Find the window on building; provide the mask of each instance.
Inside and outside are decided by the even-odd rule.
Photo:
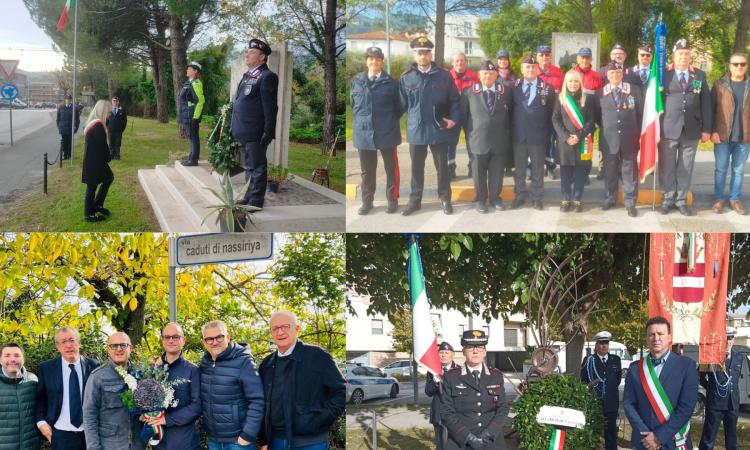
[[[467,36],[471,36],[472,32],[472,26],[471,22],[464,22],[463,26],[464,30],[464,34]]]
[[[519,347],[518,333],[518,329],[514,328],[505,328],[504,331],[504,343],[505,347]]]
[[[383,335],[383,321],[379,319],[373,319],[371,325],[372,335]]]
[[[468,40],[470,41],[465,41],[465,46],[464,53],[468,56],[472,55],[472,41]]]

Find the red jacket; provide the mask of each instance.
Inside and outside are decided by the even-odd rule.
[[[477,75],[472,71],[468,69],[460,75],[452,68],[449,72],[455,84],[455,85],[460,95],[466,87],[471,87],[475,84],[480,82]]]
[[[599,73],[591,67],[584,71],[577,64],[571,69],[578,72],[582,75],[583,81],[583,89],[586,94],[594,94],[598,90],[603,87],[603,81]]]
[[[552,64],[550,64],[544,71],[539,66],[539,77],[544,81],[554,87],[555,91],[559,93],[562,87],[563,80],[564,76],[560,68]]]

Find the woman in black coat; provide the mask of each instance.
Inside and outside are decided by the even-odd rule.
[[[111,159],[108,145],[107,132],[104,122],[107,114],[111,109],[111,103],[106,100],[99,100],[91,112],[84,132],[85,138],[84,152],[82,168],[82,183],[87,185],[84,203],[84,217],[86,221],[93,222],[104,220],[111,212],[103,207],[108,190],[114,179],[114,176],[108,164]]]
[[[586,179],[591,168],[591,159],[593,151],[593,136],[596,126],[596,120],[594,99],[582,92],[582,79],[580,73],[570,70],[565,76],[559,99],[553,111],[552,122],[558,138],[556,153],[556,159],[560,167],[561,190],[563,199],[561,207],[562,212],[574,211],[581,212],[582,207],[581,199]]]

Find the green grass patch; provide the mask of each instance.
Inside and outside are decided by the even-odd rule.
[[[122,159],[110,162],[115,179],[109,190],[105,205],[113,214],[103,222],[89,223],[84,220],[83,205],[86,186],[81,183],[81,164],[84,138],[77,136],[73,164],[66,160],[61,170],[57,165],[48,167],[48,195],[43,194],[41,185],[16,198],[11,204],[5,206],[5,212],[0,218],[0,229],[30,231],[93,231],[128,232],[158,230],[159,226],[146,196],[138,182],[137,171],[143,168],[151,169],[160,164],[167,164],[174,160],[187,158],[189,141],[178,137],[178,126],[175,122],[161,124],[154,120],[131,117],[123,137],[121,152]],[[326,163],[319,149],[313,146],[290,143],[289,156],[289,168],[292,173],[311,180],[314,167]],[[332,161],[330,169],[332,188],[344,193],[344,158],[342,154]],[[201,126],[201,155],[203,159],[207,158],[206,139],[211,131],[205,124]]]

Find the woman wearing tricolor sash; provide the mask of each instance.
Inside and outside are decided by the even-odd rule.
[[[559,95],[559,102],[556,103],[552,118],[553,125],[558,137],[556,152],[556,159],[560,167],[562,199],[561,212],[575,211],[581,213],[582,207],[581,199],[587,176],[591,168],[591,157],[593,153],[593,141],[592,136],[596,127],[596,116],[593,102],[587,99],[588,95],[582,92],[582,79],[580,73],[570,70],[565,76],[562,89]]]
[[[657,316],[650,319],[646,325],[646,342],[649,352],[644,358],[630,366],[626,379],[623,398],[623,405],[626,416],[632,427],[631,443],[633,448],[639,450],[689,450],[693,448],[689,435],[690,421],[698,396],[698,374],[695,361],[688,357],[675,354],[669,351],[672,337],[670,324],[665,318]]]

